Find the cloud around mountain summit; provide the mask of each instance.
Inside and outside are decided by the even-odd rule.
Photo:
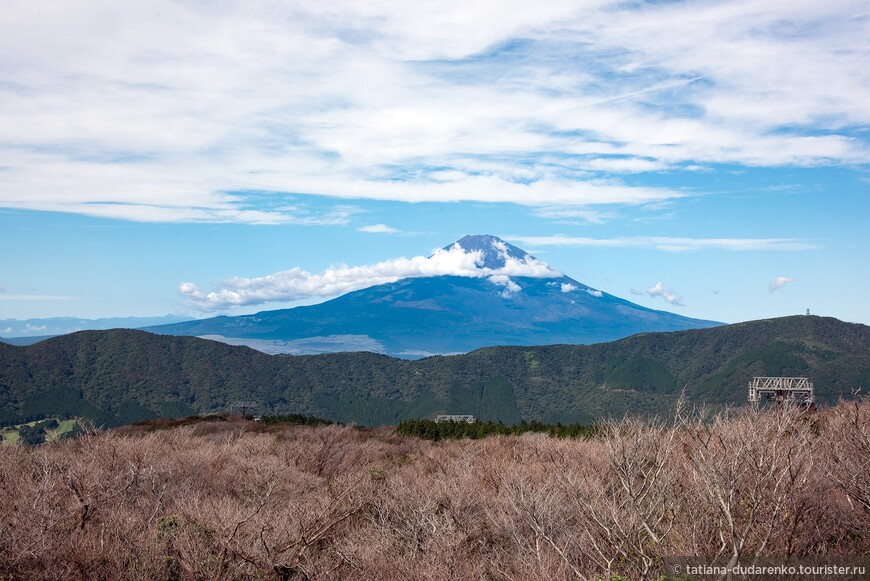
[[[178,288],[192,307],[208,312],[274,302],[289,302],[321,297],[329,298],[375,285],[393,282],[401,279],[450,275],[477,278],[488,278],[502,285],[510,295],[520,291],[518,285],[510,281],[510,277],[555,278],[563,275],[543,261],[530,256],[520,259],[504,253],[502,266],[498,268],[483,268],[483,253],[479,251],[467,251],[457,243],[445,249],[437,249],[429,256],[401,257],[364,266],[333,265],[322,272],[313,274],[299,267],[256,278],[236,277],[219,282],[216,289],[206,293],[192,282],[182,282]]]

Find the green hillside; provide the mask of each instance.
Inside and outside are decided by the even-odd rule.
[[[830,403],[860,387],[870,388],[870,327],[813,316],[797,316],[680,332],[642,334],[607,344],[485,348],[463,355],[407,361],[370,353],[343,353],[309,356],[271,356],[250,349],[189,337],[162,336],[132,330],[86,331],[23,347],[0,344],[0,425],[45,417],[87,416],[105,425],[117,425],[160,416],[169,417],[227,409],[235,400],[257,401],[261,413],[299,413],[368,425],[386,424],[443,413],[469,413],[482,419],[510,423],[523,419],[547,422],[588,423],[602,416],[627,413],[654,414],[666,411],[684,388],[692,402],[739,404],[746,400],[746,385],[753,375],[807,375],[815,384],[819,403]]]

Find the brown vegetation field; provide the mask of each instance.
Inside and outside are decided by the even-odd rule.
[[[702,414],[678,414],[666,425],[627,419],[609,424],[592,440],[555,439],[542,434],[434,442],[399,436],[392,429],[364,430],[348,427],[267,427],[251,422],[207,422],[161,429],[128,428],[35,447],[0,447],[0,578],[9,579],[587,579],[621,577],[655,579],[663,573],[664,556],[865,556],[870,546],[870,401],[843,403],[815,414],[743,409],[704,418]]]

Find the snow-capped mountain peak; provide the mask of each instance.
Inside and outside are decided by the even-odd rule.
[[[524,271],[531,267],[539,272],[550,271],[557,276],[561,274],[543,261],[536,258],[520,248],[514,246],[495,236],[489,235],[468,235],[443,249],[448,251],[459,248],[468,253],[479,253],[477,264],[480,268],[490,270],[500,274],[524,276],[521,272],[509,272],[519,267]]]

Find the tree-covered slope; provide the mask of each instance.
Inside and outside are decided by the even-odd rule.
[[[813,316],[797,316],[679,332],[641,334],[607,344],[485,348],[467,354],[410,361],[369,353],[340,353],[310,356],[272,356],[250,349],[189,337],[172,337],[127,330],[81,332],[25,347],[0,345],[0,423],[48,415],[86,415],[106,424],[120,424],[160,415],[171,416],[222,410],[242,399],[258,402],[261,412],[307,414],[361,424],[383,424],[445,412],[473,414],[483,419],[513,422],[523,419],[553,422],[591,422],[604,415],[664,413],[683,389],[692,401],[719,404],[745,402],[748,382],[754,375],[806,375],[814,382],[820,403],[832,402],[856,388],[870,386],[870,327]]]

